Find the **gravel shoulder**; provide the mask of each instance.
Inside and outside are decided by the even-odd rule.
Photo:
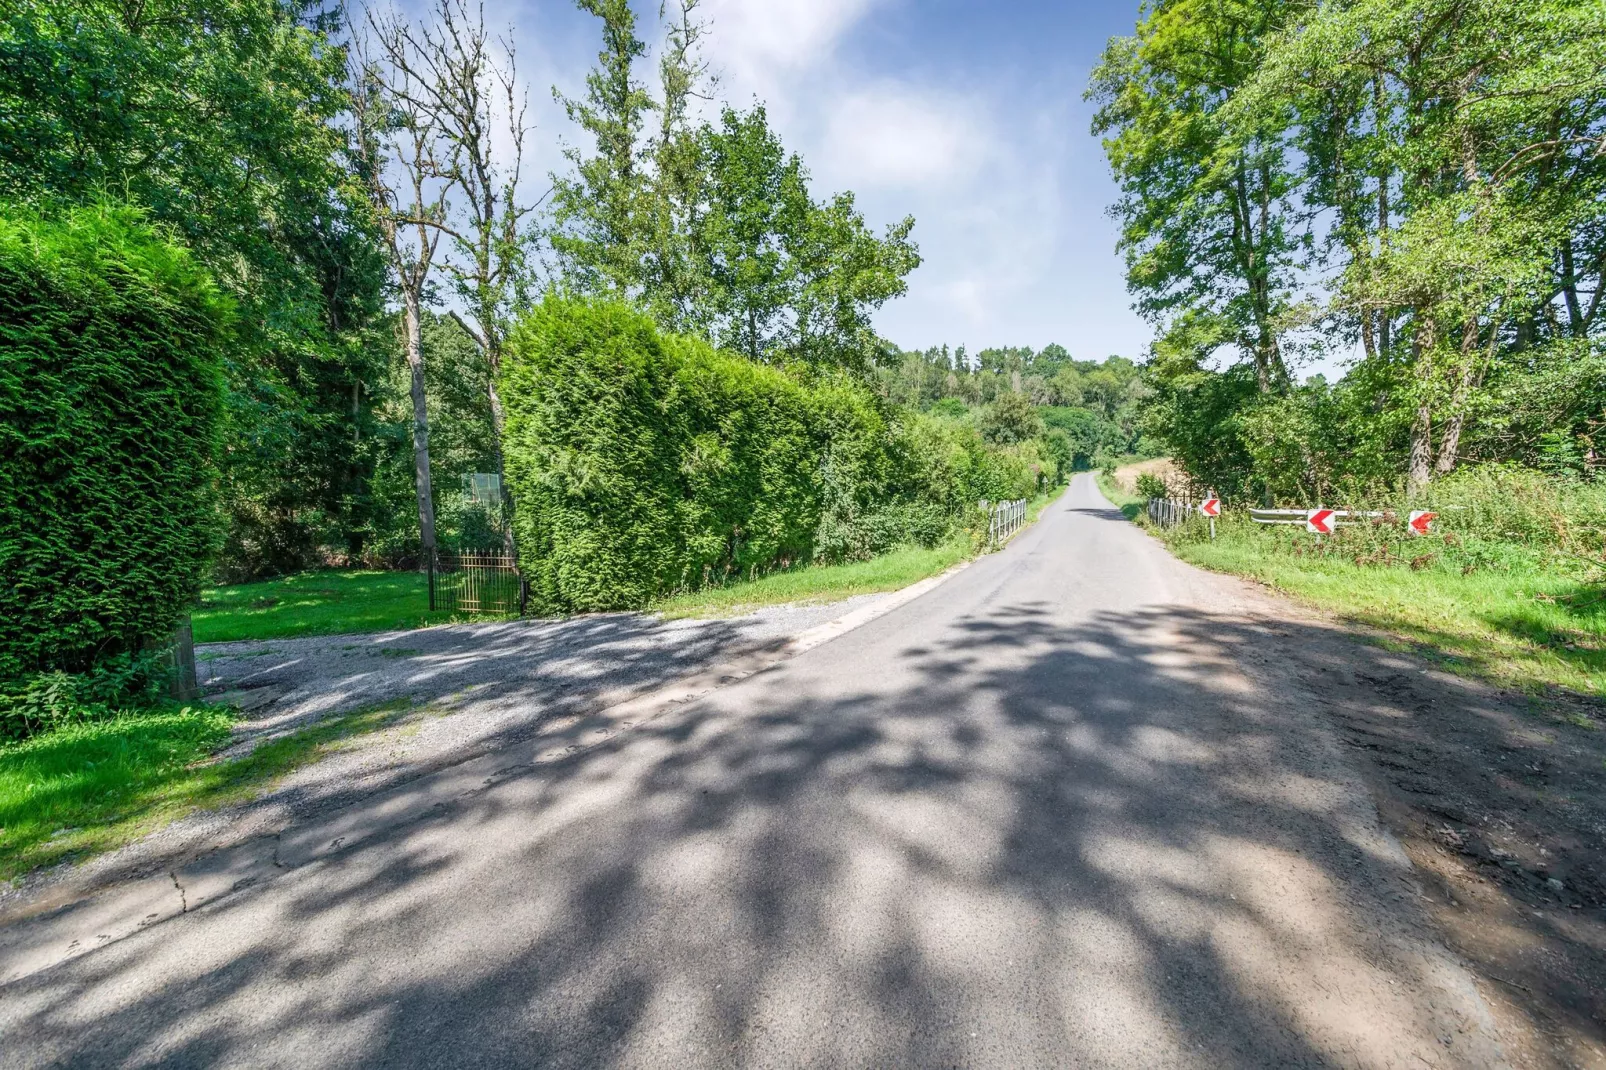
[[[1467,965],[1493,1015],[1512,1063],[1534,1070],[1606,1070],[1606,734],[1601,707],[1534,699],[1434,669],[1382,637],[1368,635],[1245,583],[1246,599],[1261,620],[1279,622],[1264,629],[1253,662],[1268,684],[1302,707],[1323,711],[1369,786],[1383,823],[1403,846],[1420,884],[1416,894],[1449,948]]]

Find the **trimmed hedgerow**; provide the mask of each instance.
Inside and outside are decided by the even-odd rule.
[[[49,219],[0,204],[0,682],[45,673],[85,673],[137,652],[147,641],[168,636],[195,597],[215,541],[214,468],[222,408],[221,353],[229,327],[229,308],[208,277],[182,249],[165,241],[127,210],[89,206]]]
[[[973,519],[978,500],[1027,497],[1035,491],[1042,470],[1033,445],[988,447],[970,423],[922,417],[892,408],[846,374],[800,376],[717,350],[700,338],[660,333],[649,317],[625,304],[552,295],[523,319],[512,338],[499,385],[507,412],[504,447],[520,560],[537,612],[571,612],[639,607],[664,594],[806,561],[857,561],[908,543],[933,545]]]

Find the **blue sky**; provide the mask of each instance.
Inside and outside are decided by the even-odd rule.
[[[925,263],[911,278],[909,295],[883,308],[876,322],[881,333],[908,349],[936,344],[1065,346],[1079,358],[1140,357],[1153,333],[1131,310],[1106,208],[1115,195],[1099,144],[1089,132],[1090,108],[1081,99],[1092,67],[1109,36],[1133,32],[1138,0],[1055,3],[1035,0],[703,0],[712,28],[706,55],[721,78],[720,97],[741,106],[762,99],[788,147],[804,155],[819,195],[851,188],[875,228],[912,213]],[[576,11],[568,0],[486,0],[488,22],[512,26],[537,123],[538,167],[558,167],[558,143],[576,136],[550,99],[550,86],[577,94],[600,43],[595,20]],[[656,2],[640,4],[643,36],[657,40]]]

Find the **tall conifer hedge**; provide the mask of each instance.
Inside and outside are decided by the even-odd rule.
[[[522,567],[540,611],[596,610],[640,606],[659,594],[812,557],[824,513],[872,511],[885,502],[898,479],[900,466],[883,409],[863,386],[835,378],[812,383],[720,351],[693,337],[660,334],[648,317],[624,304],[549,297],[515,331],[501,386],[508,411],[505,451]]]
[[[230,311],[207,276],[188,256],[125,211],[93,206],[48,219],[0,204],[0,682],[44,671],[85,672],[115,654],[137,650],[146,639],[168,636],[196,595],[215,542],[214,467],[223,406],[222,355]]]

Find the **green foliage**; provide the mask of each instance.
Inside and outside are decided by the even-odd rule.
[[[686,6],[672,27],[661,59],[662,97],[656,100],[635,73],[648,48],[637,35],[635,14],[624,0],[578,0],[602,25],[603,45],[583,99],[564,101],[570,117],[594,139],[594,152],[568,151],[572,171],[557,180],[551,240],[567,286],[575,292],[635,300],[666,329],[698,333],[755,361],[826,368],[866,368],[879,345],[870,321],[876,308],[906,291],[906,276],[921,263],[908,217],[876,236],[867,226],[851,192],[816,201],[802,160],[786,151],[760,103],[745,112],[725,106],[717,123],[691,124],[688,105],[704,73],[693,52],[705,29]],[[646,118],[656,110],[660,129],[648,135]]]
[[[1141,452],[1148,444],[1141,441],[1139,405],[1149,392],[1133,362],[1116,356],[1100,362],[1073,360],[1063,347],[1051,344],[1036,352],[1026,347],[987,348],[972,357],[961,347],[954,352],[944,345],[921,352],[883,351],[874,370],[877,390],[892,403],[924,408],[929,414],[967,421],[977,406],[975,425],[986,442],[997,444],[1034,443],[1035,459],[1029,464],[1059,483],[1071,471],[1092,467],[1096,458]]]
[[[552,296],[518,326],[501,382],[508,411],[506,450],[521,560],[538,610],[598,610],[644,605],[660,595],[807,561],[859,560],[901,544],[935,545],[984,498],[1029,497],[1042,467],[1032,445],[990,450],[969,423],[934,417],[902,418],[854,379],[836,373],[798,376],[724,353],[693,337],[660,334],[649,317],[620,303]]]
[[[1090,91],[1123,197],[1119,205],[1130,288],[1161,330],[1147,378],[1155,393],[1143,421],[1196,481],[1233,496],[1305,503],[1427,485],[1468,461],[1513,461],[1559,473],[1592,474],[1598,465],[1593,439],[1606,391],[1600,360],[1606,241],[1606,106],[1606,7],[1563,0],[1367,0],[1322,4],[1259,0],[1162,0],[1148,9],[1135,37],[1112,40]],[[1278,365],[1298,340],[1359,353],[1342,382],[1295,384]],[[1239,367],[1208,370],[1234,345],[1253,368],[1253,390]]]
[[[97,722],[158,708],[172,669],[168,657],[162,653],[124,653],[108,656],[86,672],[69,673],[58,670],[38,673],[23,680],[13,681],[0,692],[0,742],[26,739],[36,734],[59,730],[71,725]]]
[[[427,406],[430,417],[430,456],[439,546],[450,550],[502,547],[502,511],[477,507],[467,499],[466,480],[473,473],[497,473],[496,436],[487,402],[490,370],[485,353],[454,319],[425,312],[421,324]],[[399,348],[394,351],[384,391],[374,404],[383,434],[376,441],[372,493],[381,504],[365,531],[364,552],[348,563],[373,567],[414,567],[421,562],[410,426],[412,411],[408,392],[410,371]]]
[[[41,204],[91,204],[111,189],[187,245],[239,308],[237,338],[224,360],[227,396],[221,492],[232,531],[225,560],[243,546],[244,569],[303,567],[326,541],[361,552],[361,530],[372,520],[370,439],[377,432],[371,403],[385,372],[388,341],[375,329],[382,311],[384,269],[354,190],[343,132],[345,55],[329,38],[337,28],[328,6],[303,0],[20,0],[0,6],[0,185],[9,196]]]
[[[1034,439],[1044,432],[1044,423],[1036,408],[1024,395],[1012,392],[1002,395],[983,411],[980,421],[980,428],[983,438],[990,443],[1002,445],[1015,445]]]
[[[1104,147],[1122,195],[1112,210],[1123,226],[1118,247],[1126,255],[1128,284],[1139,310],[1159,324],[1188,314],[1215,316],[1255,368],[1260,389],[1280,388],[1289,379],[1277,327],[1290,305],[1299,248],[1291,157],[1278,114],[1268,113],[1259,124],[1233,127],[1222,116],[1232,92],[1254,76],[1269,39],[1301,5],[1283,0],[1164,0],[1145,7],[1135,36],[1111,39],[1086,95],[1099,105],[1092,132],[1104,136]]]
[[[1163,499],[1169,497],[1169,489],[1164,479],[1152,473],[1145,472],[1139,474],[1135,482],[1135,489],[1138,496],[1145,499]]]
[[[76,674],[169,635],[198,592],[216,541],[216,458],[223,406],[221,361],[232,343],[230,307],[189,254],[160,238],[132,212],[85,207],[49,221],[11,208],[0,215],[0,592],[0,681],[56,670]]]
[[[878,460],[863,447],[885,430],[872,408],[860,405],[850,388],[827,385],[812,391],[782,373],[728,357],[691,338],[659,335],[651,320],[621,304],[550,297],[515,331],[502,390],[508,407],[506,455],[517,510],[514,524],[534,603],[543,609],[590,610],[644,605],[660,593],[699,586],[710,578],[810,556],[828,493],[836,515],[852,515],[861,481]]]
[[[564,153],[575,170],[554,184],[555,216],[551,239],[572,284],[586,292],[639,293],[651,227],[652,194],[647,185],[642,129],[655,102],[634,74],[634,63],[647,54],[647,45],[637,36],[635,15],[627,0],[577,0],[577,6],[601,20],[604,40],[597,67],[588,74],[584,99],[560,98],[570,119],[595,140],[595,153],[588,157],[576,148]]]

